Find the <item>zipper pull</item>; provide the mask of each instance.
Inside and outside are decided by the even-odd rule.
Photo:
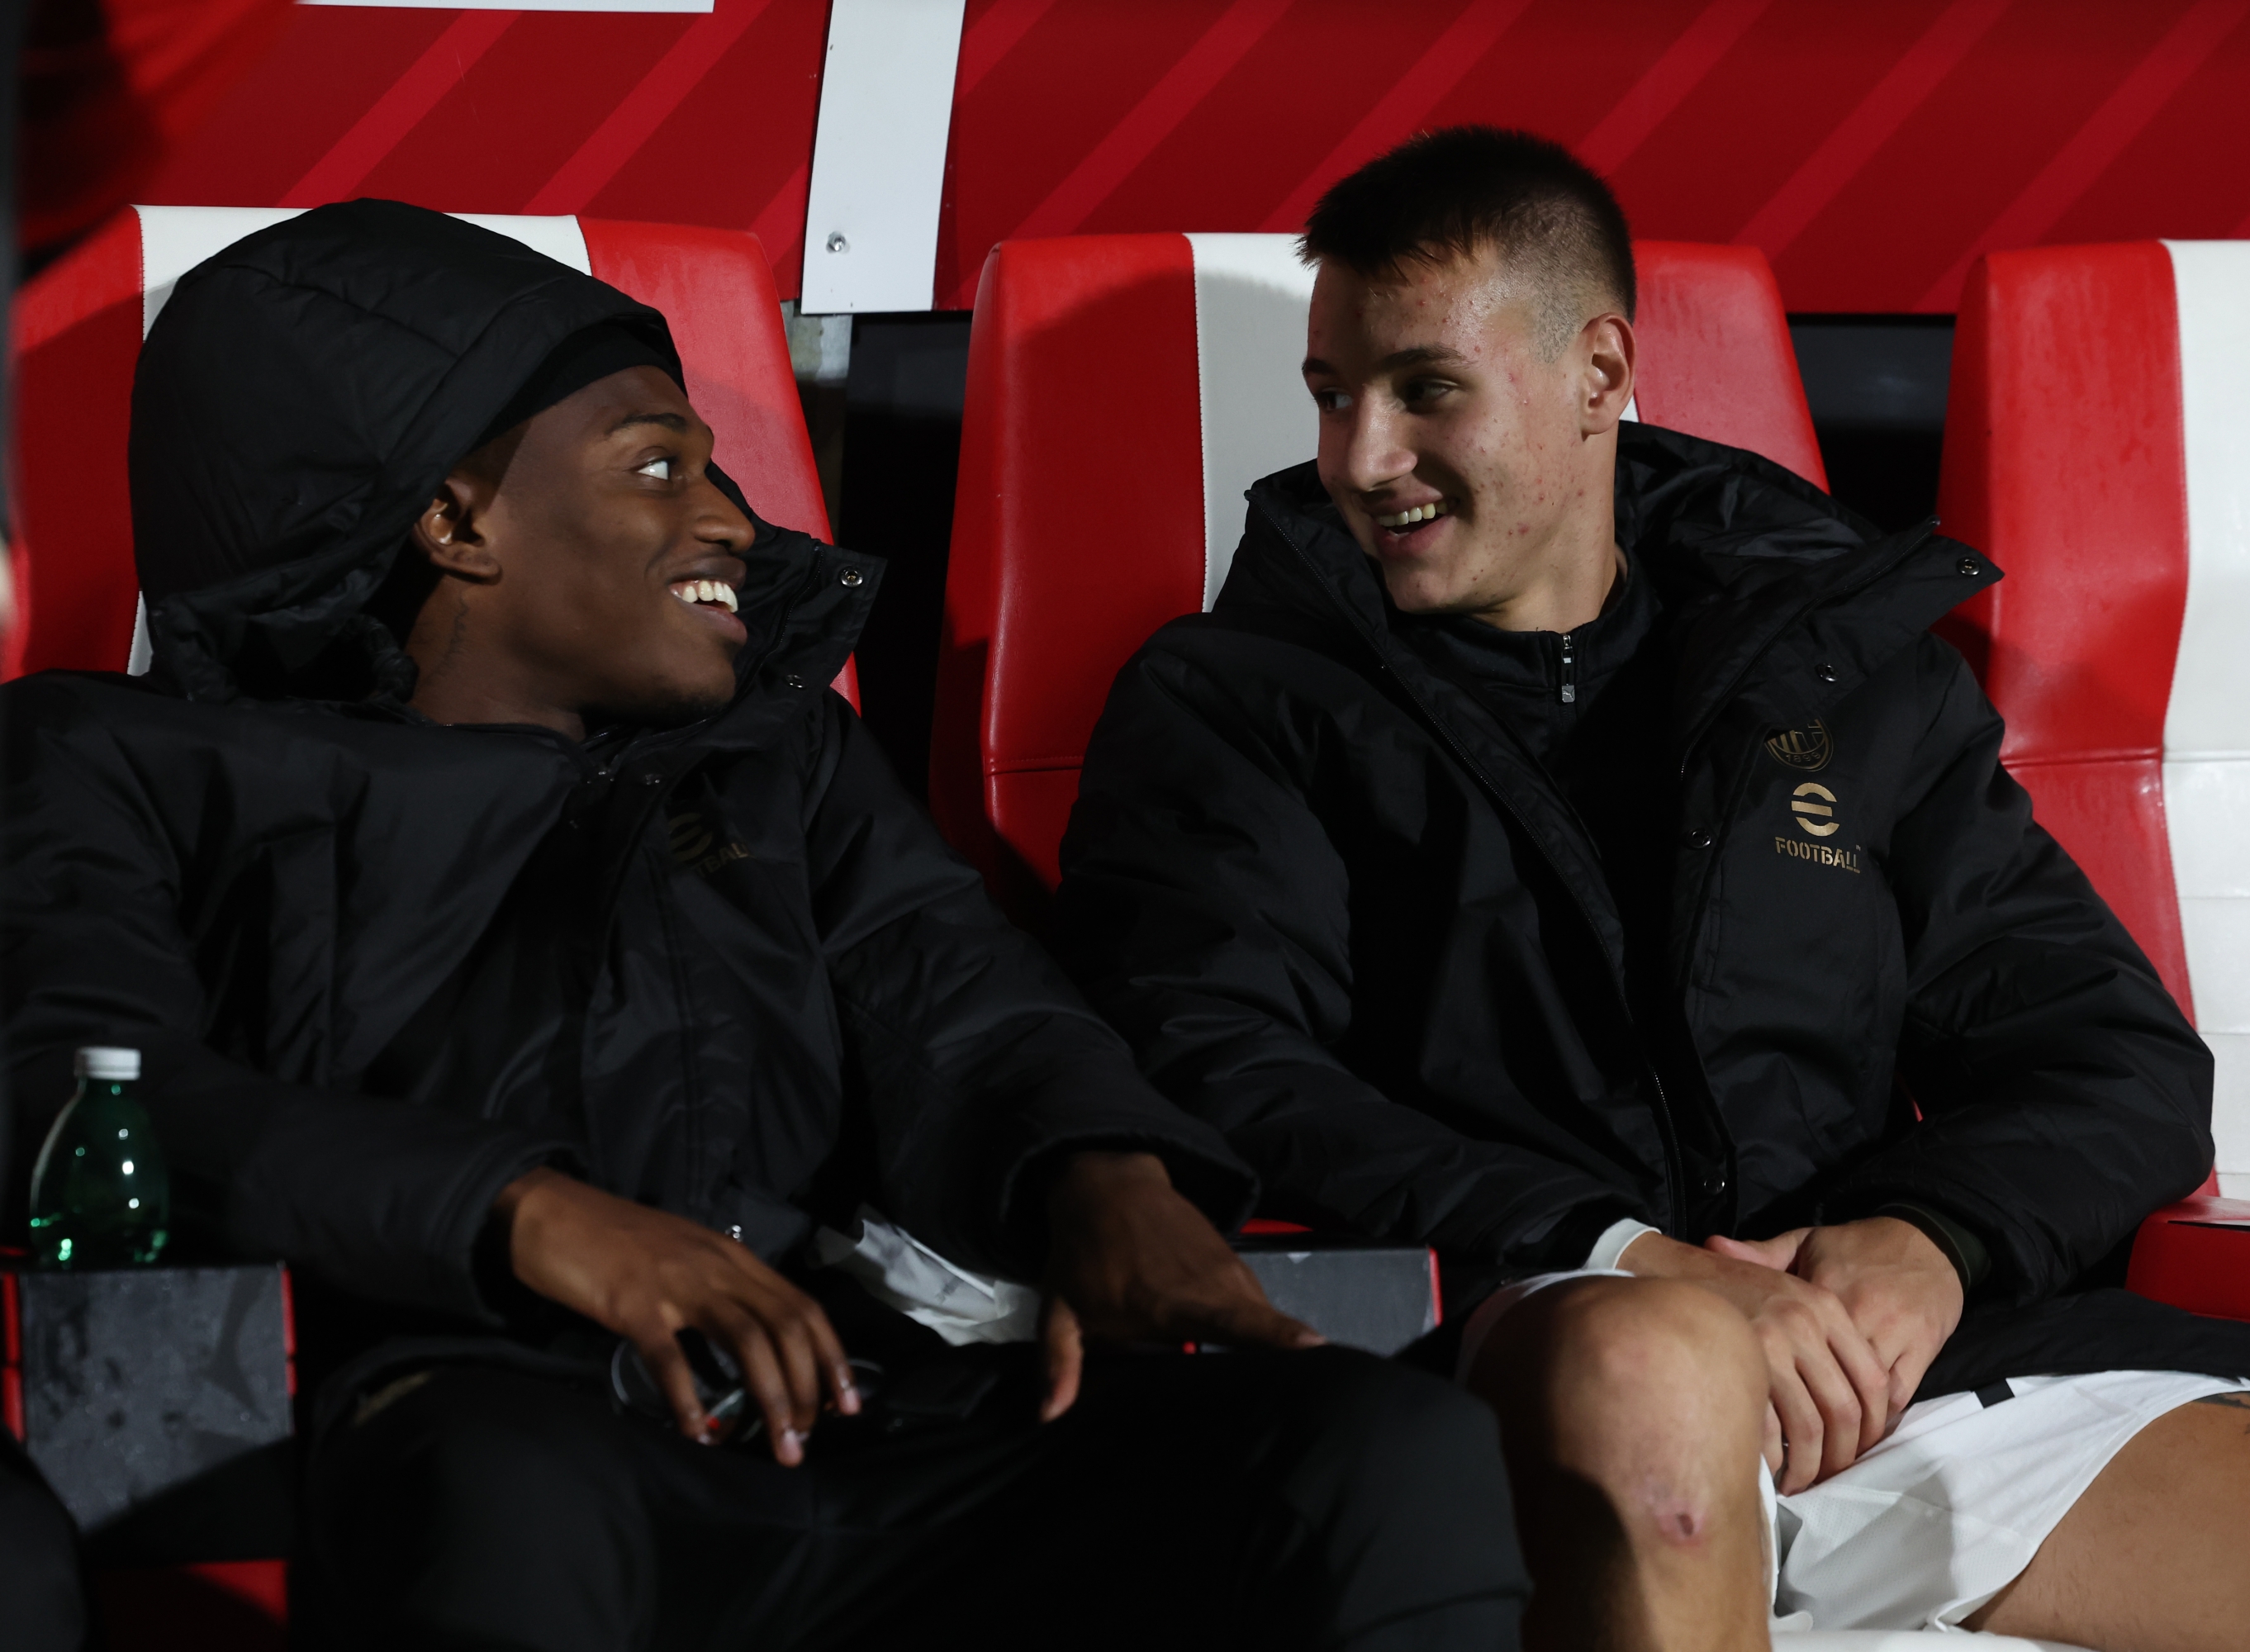
[[[1577,690],[1575,680],[1575,644],[1573,633],[1563,633],[1560,641],[1560,701],[1566,704],[1575,703]]]

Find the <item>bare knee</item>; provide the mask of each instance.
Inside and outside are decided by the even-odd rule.
[[[1746,1318],[1729,1303],[1695,1285],[1673,1281],[1598,1279],[1587,1281],[1559,1302],[1547,1332],[1556,1399],[1566,1406],[1627,1407],[1636,1414],[1663,1413],[1684,1404],[1736,1400],[1762,1392],[1762,1356]]]
[[[1525,1448],[1604,1488],[1625,1521],[1680,1546],[1701,1545],[1728,1503],[1755,1496],[1755,1464],[1764,1390],[1762,1358],[1747,1321],[1712,1292],[1677,1282],[1591,1279],[1533,1297],[1518,1313],[1540,1310],[1486,1344],[1474,1380],[1499,1406],[1511,1458]]]

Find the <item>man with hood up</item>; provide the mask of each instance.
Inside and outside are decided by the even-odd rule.
[[[1272,1310],[1218,1233],[1250,1206],[1255,1183],[1216,1133],[1164,1103],[1036,948],[1007,927],[891,777],[832,681],[875,593],[878,564],[759,522],[715,464],[659,315],[501,236],[418,208],[369,200],[320,209],[243,239],[183,278],[149,335],[135,383],[131,467],[138,562],[155,657],[148,679],[52,673],[7,688],[6,1005],[10,1075],[34,1138],[64,1095],[74,1046],[137,1046],[188,1250],[285,1258],[297,1272],[302,1361],[321,1391],[312,1425],[303,1609],[314,1635],[377,1645],[575,1648],[919,1643],[1511,1646],[1522,1587],[1491,1422],[1439,1383],[1336,1348]],[[923,1300],[921,1324],[804,1257],[817,1224],[927,1271],[931,1257],[1045,1286],[1036,1349],[984,1342]],[[1084,1349],[1224,1342],[1229,1358]]]
[[[1055,915],[1064,957],[1164,1091],[1222,1130],[1263,1178],[1268,1214],[1437,1248],[1451,1324],[1418,1351],[1496,1404],[1536,1587],[1526,1644],[1570,1649],[1763,1647],[1767,1605],[1825,1629],[1991,1628],[2110,1649],[2239,1648],[2250,1612],[2241,1510],[2250,1495],[2250,1326],[2200,1319],[2114,1289],[2138,1223],[2199,1184],[2212,1164],[2210,1058],[2138,950],[2000,768],[2001,721],[1932,621],[1999,576],[1977,551],[1922,529],[1890,536],[1760,457],[1632,422],[1634,267],[1626,222],[1603,182],[1554,143],[1470,127],[1422,135],[1336,183],[1309,218],[1304,248],[1318,265],[1303,377],[1318,412],[1318,457],[1253,487],[1246,533],[1213,612],[1169,625],[1122,670],[1087,753]]]

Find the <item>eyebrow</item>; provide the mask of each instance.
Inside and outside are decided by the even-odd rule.
[[[685,432],[687,428],[687,421],[678,414],[665,412],[637,412],[627,414],[610,428],[609,434],[616,434],[635,425],[655,425],[677,432]]]
[[[1394,352],[1377,362],[1374,366],[1378,372],[1419,365],[1465,363],[1468,359],[1459,351],[1445,346],[1432,345],[1413,347]],[[1336,374],[1338,370],[1321,358],[1308,356],[1303,361],[1301,370],[1306,374],[1322,373]]]

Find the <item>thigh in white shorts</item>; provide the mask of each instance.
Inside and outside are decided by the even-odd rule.
[[[2250,1380],[2162,1372],[2128,1371],[2067,1377],[2026,1375],[1974,1393],[1943,1395],[1912,1405],[1889,1434],[1846,1471],[1797,1496],[1778,1498],[1762,1462],[1758,1469],[1773,1538],[1769,1552],[1777,1628],[1833,1629],[1954,1629],[2026,1568],[2040,1545],[2106,1465],[2142,1427],[2174,1408],[2213,1393],[2250,1389]],[[1459,1372],[1465,1376],[1485,1338],[1510,1309],[1536,1291],[1567,1279],[1624,1275],[1583,1272],[1541,1275],[1506,1287],[1478,1307],[1464,1332]]]

